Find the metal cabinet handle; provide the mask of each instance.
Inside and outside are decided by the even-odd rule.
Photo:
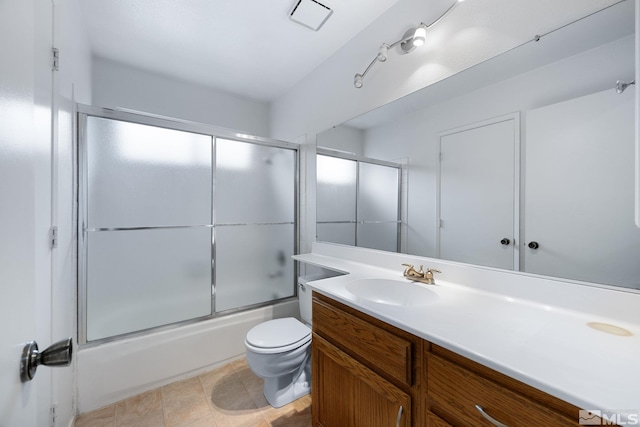
[[[498,421],[485,412],[485,411],[482,407],[482,406],[476,404],[475,407],[485,419],[486,419],[494,425],[498,427],[509,427],[504,424]]]
[[[504,238],[499,242],[503,245],[509,245],[511,243],[510,239],[506,238]]]
[[[529,248],[532,249],[538,249],[539,247],[539,246],[538,242],[534,241],[531,241],[528,245]]]
[[[28,382],[34,378],[38,365],[53,366],[70,366],[72,359],[73,345],[72,338],[67,338],[53,344],[43,351],[39,352],[37,343],[33,341],[26,344],[23,350],[20,366],[20,374],[22,382]]]
[[[396,425],[396,427],[400,427],[401,423],[402,416],[404,411],[402,404],[399,408],[397,416]]]

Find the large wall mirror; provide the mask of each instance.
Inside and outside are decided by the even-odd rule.
[[[616,93],[616,80],[631,81],[634,77],[634,1],[625,0],[410,95],[319,134],[317,140],[320,155],[332,150],[357,158],[389,162],[400,167],[398,250],[405,253],[575,280],[640,289],[640,230],[634,226],[634,99],[636,86],[630,86],[622,93]],[[317,201],[319,218],[336,203],[335,194],[322,189],[319,175]],[[332,241],[331,233],[324,233],[319,225],[318,240]],[[363,246],[376,239],[362,237],[357,244]],[[318,174],[326,173],[318,163]]]

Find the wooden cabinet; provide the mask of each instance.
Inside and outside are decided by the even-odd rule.
[[[552,396],[438,346],[430,344],[425,352],[426,363],[425,380],[428,384],[426,399],[427,409],[433,418],[428,418],[427,427],[456,426],[482,426],[505,425],[511,427],[524,427],[537,426],[554,427],[579,426],[579,409]],[[493,419],[496,423],[491,422],[489,418]]]
[[[511,427],[543,426],[548,427],[579,426],[579,408],[446,349],[423,340],[402,330],[314,292],[313,310],[312,370],[313,427],[487,427],[505,425]]]
[[[328,427],[347,427],[351,426],[372,427],[410,426],[411,406],[411,399],[409,395],[345,353],[335,347],[319,336],[313,335],[313,367],[314,373],[322,372],[322,375],[314,375],[313,392],[314,425]]]
[[[408,333],[318,294],[314,294],[313,307],[312,367],[313,373],[312,399],[313,425],[317,427],[409,427],[422,425],[420,380],[422,376],[422,340]]]

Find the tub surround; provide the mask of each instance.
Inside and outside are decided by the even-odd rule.
[[[342,272],[343,276],[309,282],[309,286],[317,292],[520,381],[583,409],[640,410],[640,400],[636,387],[640,380],[640,365],[637,359],[640,349],[640,293],[524,274],[433,259],[330,244],[314,243],[311,254],[293,256],[298,261]],[[437,294],[437,300],[427,305],[407,307],[382,304],[359,298],[347,290],[346,285],[355,280],[369,278],[404,280],[402,262],[439,269],[443,272],[436,275],[436,285],[415,284],[431,290]],[[592,328],[588,324],[594,322],[613,325],[632,333],[628,336],[616,335]]]

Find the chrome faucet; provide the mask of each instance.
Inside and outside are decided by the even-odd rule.
[[[409,264],[401,264],[406,267],[403,274],[407,279],[412,281],[416,281],[428,284],[435,284],[434,273],[441,273],[441,271],[437,269],[429,268],[425,271],[423,271],[423,265],[420,265],[420,269],[416,271],[413,265]]]

